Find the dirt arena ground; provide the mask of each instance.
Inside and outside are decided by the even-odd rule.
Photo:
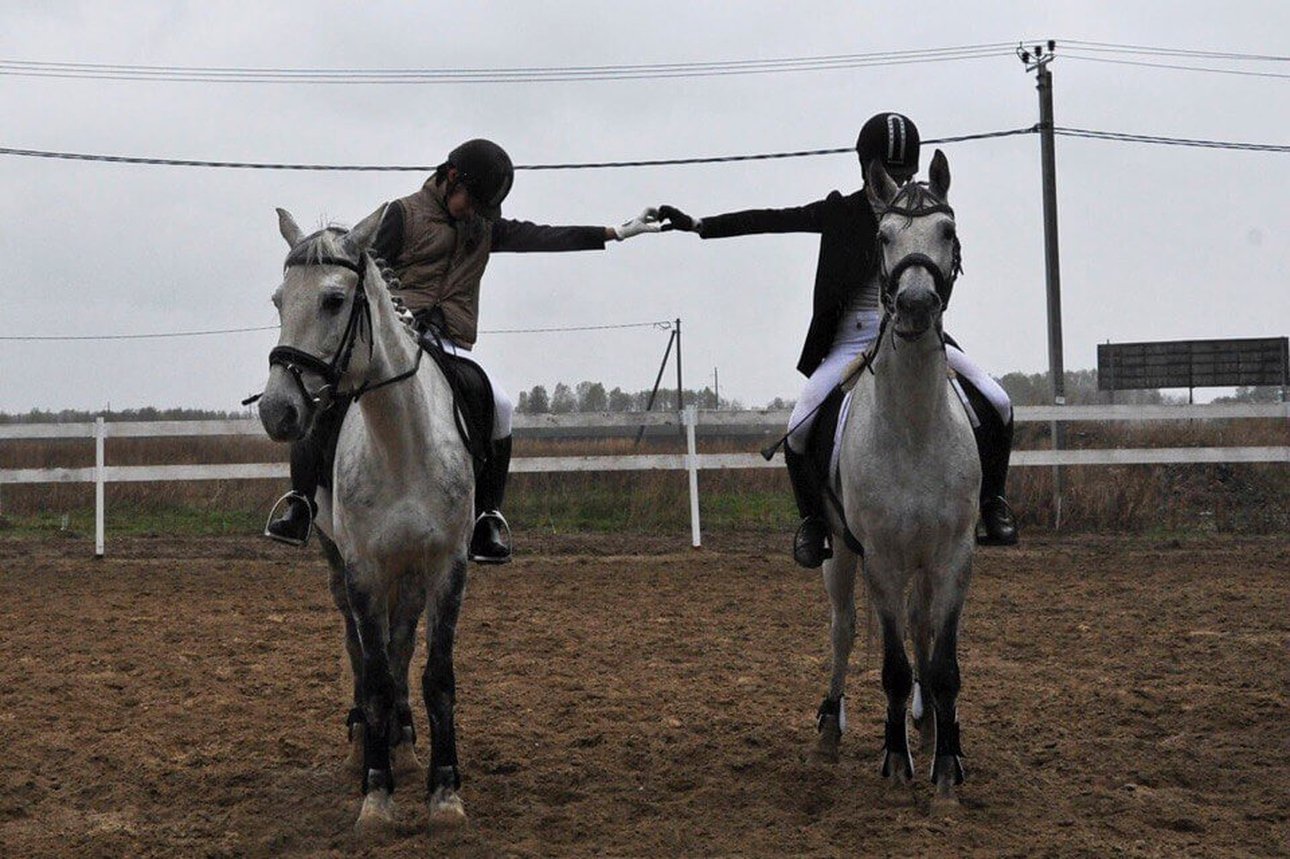
[[[683,548],[684,536],[662,538],[522,537],[524,555],[507,568],[473,570],[458,636],[459,733],[470,827],[452,836],[428,834],[421,784],[406,780],[398,791],[399,829],[382,845],[360,844],[350,832],[359,804],[357,781],[341,769],[348,681],[341,659],[340,621],[328,599],[320,557],[245,540],[113,539],[107,560],[93,562],[86,542],[0,541],[0,744],[0,856],[408,856],[1275,855],[1290,844],[1290,547],[1283,538],[1208,538],[1178,543],[1138,539],[1031,537],[1022,549],[982,551],[965,622],[961,716],[969,776],[956,816],[928,816],[929,785],[890,789],[877,776],[882,712],[877,642],[862,631],[854,656],[842,763],[831,768],[806,762],[827,671],[827,606],[818,575],[794,568],[783,555],[784,536],[715,535],[700,553]],[[424,747],[425,709],[414,704]]]

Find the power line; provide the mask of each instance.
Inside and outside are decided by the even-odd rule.
[[[438,165],[341,165],[222,161],[123,156],[0,147],[0,155],[49,159],[156,166],[193,167],[298,171],[377,172],[383,171],[432,172]],[[539,171],[685,165],[793,158],[855,152],[853,147],[832,148],[737,155],[667,159],[514,165],[516,170]],[[1034,133],[1034,126],[1008,130],[926,139],[924,144],[946,144]]]
[[[267,326],[196,331],[105,335],[40,335],[0,336],[0,341],[104,341],[173,338],[231,334],[272,330],[278,330],[278,325]]]
[[[0,341],[34,341],[45,342],[134,340],[191,337],[280,330],[278,325],[195,331],[128,334],[96,335],[40,335],[0,336]],[[513,334],[577,332],[642,328],[648,327],[660,330],[671,330],[673,323],[669,321],[644,322],[582,326],[480,330],[479,334]]]
[[[1290,62],[1290,56],[1256,54],[1236,52],[1184,49],[1116,43],[1075,40],[1060,40],[1060,46],[1074,46],[1082,50],[1111,53],[1137,54],[1251,61]]]
[[[1104,131],[1066,127],[1054,127],[1054,133],[1063,136],[1115,141],[1241,151],[1290,152],[1290,145],[1282,144],[1267,144],[1156,136]]]
[[[525,334],[530,333],[577,332],[642,328],[651,328],[662,331],[671,331],[674,322],[668,320],[649,322],[559,327],[481,330],[479,334]]]
[[[0,155],[47,159],[157,166],[296,171],[344,172],[430,172],[438,165],[354,165],[219,161],[108,155],[0,147]],[[516,170],[539,171],[675,166],[783,159],[853,153],[854,147],[841,147],[722,156],[612,161],[523,164],[514,166]],[[1118,140],[1246,151],[1287,151],[1284,145],[1126,134],[1117,132],[1065,128],[1058,131],[1069,136],[1082,136]],[[938,145],[992,139],[1037,133],[1037,125],[1013,129],[925,139],[923,144]]]
[[[521,83],[545,82],[626,80],[831,70],[964,60],[1009,55],[1011,43],[1000,42],[927,49],[750,60],[618,65],[452,69],[352,69],[154,66],[138,65],[0,60],[0,75],[77,79],[225,83],[387,84]]]
[[[1195,66],[1179,64],[1150,62],[1138,60],[1114,59],[1107,57],[1096,57],[1079,55],[1068,50],[1062,52],[1061,57],[1073,60],[1130,66],[1192,71],[1241,76],[1281,79],[1290,78],[1290,74],[1239,69],[1227,69],[1204,66]]]

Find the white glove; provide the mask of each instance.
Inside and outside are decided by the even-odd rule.
[[[659,214],[657,208],[647,208],[638,216],[618,226],[612,228],[617,239],[621,241],[643,233],[656,233],[661,231],[662,225],[659,221]]]

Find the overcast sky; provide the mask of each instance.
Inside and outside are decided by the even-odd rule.
[[[184,83],[0,77],[0,146],[106,154],[265,162],[435,164],[460,140],[483,135],[504,144],[518,164],[703,156],[849,146],[865,117],[885,108],[906,112],[929,138],[1013,128],[1037,121],[1035,81],[1012,56],[958,62],[674,80],[379,86]],[[0,8],[0,59],[215,67],[360,68],[532,67],[769,59],[1053,38],[1285,55],[1290,9],[1286,2],[1176,2],[714,3],[337,3],[312,2],[6,3]],[[302,173],[102,164],[0,156],[0,336],[126,334],[270,325],[284,249],[273,207],[287,207],[302,225],[357,221],[385,201],[414,192],[425,176],[415,173]],[[1059,137],[1057,145],[1066,367],[1093,367],[1098,342],[1287,334],[1290,154],[1198,150]],[[818,238],[806,235],[711,240],[676,233],[640,237],[601,252],[493,256],[482,288],[481,330],[683,320],[686,386],[703,386],[719,367],[722,394],[755,406],[800,390],[794,366],[807,327]],[[966,267],[946,324],[967,351],[995,375],[1047,368],[1039,139],[1026,136],[946,146]],[[69,343],[0,342],[0,410],[160,406],[236,408],[239,398],[262,387],[275,331],[182,339]],[[1290,62],[1243,66],[1283,77],[1242,76],[1105,64],[1059,57],[1053,67],[1058,125],[1157,135],[1286,144],[1290,135]],[[505,214],[546,223],[609,224],[664,201],[701,216],[741,208],[799,205],[860,184],[854,156],[835,155],[770,162],[519,174]],[[668,335],[647,329],[587,334],[482,334],[477,351],[509,391],[588,379],[634,391],[651,385]]]

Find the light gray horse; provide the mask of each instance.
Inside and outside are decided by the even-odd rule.
[[[882,681],[888,702],[882,775],[904,785],[913,778],[913,762],[906,736],[906,706],[913,690],[913,716],[922,733],[924,750],[934,741],[935,754],[931,772],[938,805],[955,804],[954,789],[963,779],[956,700],[960,685],[956,651],[959,622],[969,583],[981,472],[970,420],[947,379],[947,362],[942,336],[942,315],[959,268],[954,216],[947,203],[950,175],[947,159],[938,149],[931,164],[928,184],[910,183],[899,189],[876,159],[869,169],[865,188],[878,217],[879,278],[886,319],[864,369],[859,370],[840,441],[838,480],[833,484],[844,511],[846,525],[863,548],[863,573],[883,637]],[[841,539],[834,539],[835,554],[822,570],[832,609],[833,668],[829,693],[820,708],[817,756],[834,762],[845,719],[843,699],[847,666],[855,631],[854,583],[860,554]],[[915,683],[904,644],[907,622],[918,669]]]
[[[350,738],[361,736],[364,800],[356,827],[361,832],[389,827],[393,821],[391,746],[412,740],[407,675],[420,613],[427,611],[428,660],[421,684],[431,727],[431,760],[427,780],[432,828],[464,822],[454,725],[455,683],[451,651],[466,578],[466,550],[473,520],[473,465],[454,423],[452,395],[434,360],[422,361],[414,335],[399,319],[378,267],[368,253],[383,214],[384,206],[347,232],[329,228],[306,237],[288,212],[278,209],[280,231],[291,249],[286,259],[284,281],[273,297],[280,314],[280,343],[270,354],[271,373],[258,409],[269,436],[280,441],[303,439],[319,411],[338,401],[354,397],[340,430],[329,491],[319,490],[317,521],[325,554],[332,566],[331,591],[345,619],[347,645],[355,682]]]

